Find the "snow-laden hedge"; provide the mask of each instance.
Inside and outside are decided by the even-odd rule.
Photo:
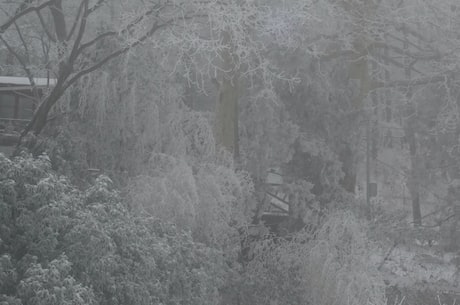
[[[87,191],[80,191],[71,185],[65,177],[59,177],[52,172],[49,159],[45,156],[35,159],[26,155],[10,160],[0,153],[0,304],[108,304],[112,305],[121,304],[217,304],[220,298],[218,291],[223,284],[226,267],[219,251],[193,241],[190,234],[178,230],[175,226],[152,216],[134,216],[122,201],[117,191],[111,188],[111,180],[101,175]]]

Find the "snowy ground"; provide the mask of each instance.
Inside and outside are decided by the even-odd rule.
[[[386,273],[387,277],[392,281],[391,284],[396,284],[399,286],[407,286],[416,283],[430,283],[440,285],[444,284],[450,288],[458,288],[460,278],[456,263],[457,259],[455,253],[449,253],[442,255],[435,254],[434,251],[421,248],[415,249],[410,249],[404,246],[400,246],[395,248],[382,267],[382,271]],[[384,257],[376,257],[380,263]]]
[[[385,279],[389,287],[396,287],[397,295],[396,300],[391,301],[397,303],[403,300],[401,304],[412,305],[430,304],[443,305],[452,305],[460,303],[460,283],[459,258],[457,254],[453,253],[440,254],[434,249],[425,247],[400,245],[394,248],[381,268]],[[382,255],[378,254],[372,255],[371,260],[378,266],[380,266],[386,253]]]

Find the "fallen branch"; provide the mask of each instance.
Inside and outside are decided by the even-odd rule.
[[[380,271],[383,266],[390,256],[391,254],[398,244],[398,241],[395,240],[393,245],[387,253],[377,269],[378,270]]]

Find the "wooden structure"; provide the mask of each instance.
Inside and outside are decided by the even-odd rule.
[[[35,87],[33,88],[28,78],[24,77],[20,77],[0,76],[0,132],[7,130],[9,132],[16,131],[26,125],[32,117],[35,109],[39,102],[40,98],[44,95],[46,90],[55,85],[56,81],[55,79],[43,78],[34,78]]]
[[[34,78],[34,87],[28,78],[22,77],[0,76],[0,152],[7,154],[12,152],[11,146],[16,145],[20,133],[32,118],[35,110],[41,99],[51,87],[56,84],[56,79],[44,78]]]
[[[265,208],[260,218],[263,223],[273,232],[279,232],[279,225],[288,220],[289,216],[289,202],[287,197],[284,193],[280,191],[280,187],[283,183],[283,177],[281,173],[280,169],[270,169],[267,176],[266,181],[267,188],[266,195],[268,200],[268,204]]]

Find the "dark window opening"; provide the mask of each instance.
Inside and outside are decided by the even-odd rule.
[[[0,92],[0,119],[13,120],[29,120],[32,116],[35,108],[33,99],[25,92]]]
[[[15,95],[8,93],[0,93],[0,118],[3,119],[8,119],[15,118],[16,103],[16,99]]]

